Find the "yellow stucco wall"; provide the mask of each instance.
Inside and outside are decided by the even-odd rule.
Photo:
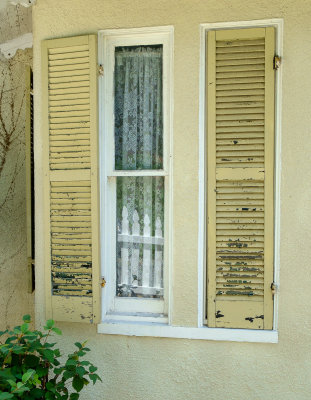
[[[311,70],[311,2],[307,0],[263,0],[246,2],[242,0],[87,0],[38,0],[33,9],[34,31],[35,116],[36,189],[37,218],[36,235],[37,286],[36,295],[36,316],[39,322],[44,319],[44,250],[42,217],[44,208],[43,195],[41,118],[41,100],[40,43],[43,39],[97,32],[101,29],[167,25],[175,26],[174,69],[174,247],[173,261],[174,291],[173,320],[176,325],[195,326],[197,321],[198,186],[199,122],[199,23],[284,18],[284,39],[282,117],[281,251],[281,282],[279,300],[279,344],[260,344],[99,335],[94,327],[77,324],[59,324],[64,333],[60,346],[69,350],[71,343],[79,339],[89,338],[92,359],[99,367],[105,383],[89,389],[82,399],[134,399],[141,400],[164,399],[185,400],[191,399],[228,400],[261,399],[304,400],[310,398],[311,346],[310,277],[310,184],[311,178],[309,156],[311,129],[310,116]]]
[[[12,328],[21,322],[21,316],[25,314],[34,314],[34,295],[28,292],[28,274],[26,244],[26,206],[25,202],[26,192],[25,163],[25,66],[32,64],[32,49],[19,50],[13,58],[0,60],[0,114],[2,121],[0,125],[0,141],[2,145],[0,149],[0,330]],[[13,101],[15,106],[13,115],[11,105]]]

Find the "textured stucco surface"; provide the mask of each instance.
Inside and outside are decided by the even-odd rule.
[[[35,131],[37,224],[36,229],[37,274],[36,313],[38,320],[44,320],[44,253],[42,213],[44,209],[42,186],[43,181],[41,151],[42,146],[40,110],[41,102],[40,42],[44,39],[97,32],[100,29],[168,25],[175,26],[174,71],[174,243],[173,265],[174,289],[173,320],[174,325],[196,326],[197,318],[198,181],[199,55],[199,24],[210,22],[284,18],[284,39],[282,117],[281,249],[281,282],[279,300],[279,341],[278,345],[127,337],[96,334],[96,327],[74,324],[60,324],[64,332],[61,344],[63,348],[70,349],[70,343],[80,339],[89,338],[92,359],[99,367],[105,383],[89,388],[83,399],[124,399],[151,400],[155,399],[194,400],[242,400],[247,399],[306,400],[310,398],[311,346],[310,278],[311,274],[309,265],[311,232],[310,199],[311,172],[309,158],[311,127],[310,121],[311,65],[311,2],[307,0],[266,0],[246,2],[242,0],[178,0],[88,0],[39,0],[33,9],[34,33],[35,107],[36,111]]]
[[[2,121],[0,128],[1,144],[6,146],[0,148],[0,329],[16,326],[21,321],[21,317],[25,314],[34,314],[34,296],[28,293],[26,239],[26,212],[25,147],[25,65],[31,65],[32,59],[32,50],[18,51],[13,59],[0,62],[0,100],[1,104],[0,117]],[[5,140],[8,133],[9,140]],[[14,101],[14,110],[11,106]]]

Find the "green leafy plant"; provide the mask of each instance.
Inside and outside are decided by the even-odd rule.
[[[68,355],[64,364],[60,362],[61,354],[60,350],[55,347],[56,343],[51,343],[49,340],[53,334],[61,335],[62,333],[60,329],[56,327],[53,320],[48,320],[44,328],[45,332],[29,329],[29,324],[31,321],[29,314],[23,317],[23,324],[14,328],[13,331],[0,331],[0,336],[5,338],[3,344],[0,340],[0,400],[14,399],[34,400],[32,399],[63,400],[75,400],[79,399],[79,394],[82,389],[92,381],[94,385],[97,381],[102,379],[96,373],[97,369],[90,361],[80,360],[91,350],[86,346],[86,342],[82,343],[76,342],[75,345],[77,348],[73,353]]]

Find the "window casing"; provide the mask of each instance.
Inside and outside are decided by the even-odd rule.
[[[170,232],[170,198],[171,194],[170,165],[170,140],[171,118],[170,105],[171,33],[172,32],[158,32],[141,35],[137,31],[132,34],[112,34],[108,32],[101,32],[99,38],[99,63],[103,65],[104,73],[100,80],[99,108],[100,112],[101,230],[101,252],[102,274],[107,282],[102,294],[103,320],[116,318],[145,319],[164,322],[168,320]],[[126,137],[130,120],[123,117],[127,128],[120,126],[119,108],[115,98],[115,92],[122,102],[129,101],[131,92],[127,99],[120,86],[131,85],[130,81],[124,82],[127,78],[115,75],[119,72],[132,73],[134,80],[138,77],[132,64],[135,60],[141,63],[145,80],[142,84],[146,84],[146,73],[157,62],[162,66],[154,68],[150,75],[158,73],[162,69],[161,97],[156,107],[161,107],[161,114],[153,123],[162,125],[154,135],[154,139],[160,143],[155,152],[150,150],[151,160],[141,155],[145,151],[140,151],[144,144],[144,133],[138,138],[139,127],[134,126],[135,146],[139,153],[133,163],[133,157],[129,152],[131,138]],[[152,209],[164,210],[163,214],[158,212],[152,212],[145,203],[146,191],[155,192],[156,187],[160,193],[158,201],[153,199]],[[144,192],[142,201],[129,199],[129,188],[134,186]],[[137,279],[133,278],[132,270],[139,272]],[[140,117],[144,111],[139,111],[134,117]],[[145,288],[148,279],[150,288]],[[129,104],[130,113],[134,108]],[[152,103],[153,93],[149,94]],[[138,98],[134,94],[134,102]],[[160,271],[163,264],[163,273]]]

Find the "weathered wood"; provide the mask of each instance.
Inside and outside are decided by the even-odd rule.
[[[272,28],[255,29],[230,30],[210,32],[208,37],[207,80],[208,162],[207,191],[208,227],[207,231],[208,243],[208,302],[207,306],[209,326],[240,328],[272,329],[272,316],[273,302],[269,285],[272,281],[273,259],[273,132],[274,123],[272,51]]]
[[[49,192],[45,193],[50,209],[46,219],[47,234],[50,238],[47,250],[47,303],[48,309],[47,316],[62,321],[95,322],[99,320],[99,256],[98,252],[97,177],[97,107],[96,36],[85,36],[47,41],[43,43],[44,96],[45,101],[44,114],[45,128],[47,132],[45,146],[45,151],[48,156],[46,166]]]

